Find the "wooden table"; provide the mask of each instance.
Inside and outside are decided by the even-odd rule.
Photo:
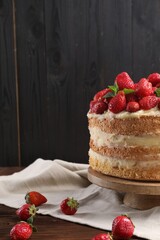
[[[53,217],[40,215],[37,215],[35,220],[34,223],[36,226],[38,231],[34,233],[33,234],[31,238],[32,239],[54,240],[91,240],[93,236],[97,234],[105,231],[87,226],[79,224],[76,224],[71,222],[58,219]],[[14,208],[10,208],[3,205],[0,205],[0,239],[3,240],[9,240],[9,234],[10,230],[12,227],[17,221],[17,217],[15,214],[15,210]],[[7,175],[21,170],[22,168],[17,167],[13,167],[11,168],[0,168],[0,175]],[[138,239],[143,239],[141,238],[137,238],[135,237],[131,239],[137,240]]]

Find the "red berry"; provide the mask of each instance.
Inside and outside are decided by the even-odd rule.
[[[122,216],[118,216],[113,220],[112,227],[112,231],[113,239],[118,240],[126,240],[130,239],[133,235],[134,231],[134,226],[130,218],[126,217],[128,216],[120,215]]]
[[[153,83],[152,84],[152,86],[155,86],[160,83],[160,74],[158,73],[153,73],[149,75],[148,78],[149,82]]]
[[[111,89],[107,88],[104,89],[96,93],[93,99],[93,100],[98,101],[96,100],[101,100],[103,97],[104,96],[109,92],[111,92]]]
[[[94,100],[90,102],[90,107],[91,113],[102,114],[108,109],[108,104],[102,100],[96,101],[95,102]]]
[[[98,234],[91,239],[93,240],[111,240],[112,239],[110,234],[108,233],[102,233]]]
[[[124,92],[119,92],[118,94],[111,99],[108,105],[108,109],[112,112],[114,113],[118,113],[124,110],[125,110],[126,106],[126,100]]]
[[[140,108],[140,107],[138,102],[128,102],[126,109],[126,111],[131,112],[135,112],[141,109]]]
[[[42,205],[42,204],[47,202],[47,200],[45,196],[40,193],[35,191],[30,191],[32,192],[27,193],[25,197],[26,203],[33,204],[36,206],[38,206]]]
[[[34,217],[35,216],[38,209],[34,206],[36,205],[27,204],[22,205],[17,211],[16,209],[16,215],[19,216],[20,219],[25,221],[30,218],[30,219]]]
[[[69,197],[65,199],[61,202],[60,207],[62,212],[67,215],[73,215],[77,212],[79,205],[78,201],[73,198],[69,198]]]
[[[127,104],[129,102],[137,102],[138,101],[138,97],[136,96],[135,92],[131,93],[125,95],[126,97]]]
[[[18,224],[14,225],[10,232],[10,238],[13,240],[25,240],[30,238],[32,234],[33,231],[31,225],[25,222],[19,222],[21,223],[16,223]]]
[[[147,96],[151,95],[153,92],[152,88],[152,84],[145,78],[142,78],[138,83],[136,86],[136,87],[135,91],[137,96],[141,98]]]
[[[155,107],[158,103],[158,98],[154,95],[150,96],[147,96],[142,98],[139,102],[140,108],[144,110],[148,110]]]
[[[128,74],[129,73],[123,72],[119,74],[118,74],[115,80],[115,81],[117,84],[119,88],[119,90],[123,90],[125,88],[130,89],[134,89],[134,83],[133,81]]]

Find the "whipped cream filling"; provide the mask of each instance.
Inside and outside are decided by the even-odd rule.
[[[155,147],[160,147],[160,136],[156,135],[155,136],[147,135],[140,136],[128,135],[120,135],[107,133],[102,131],[100,128],[96,127],[89,127],[90,135],[91,139],[92,139],[95,146],[100,147],[104,146],[111,147],[133,147],[137,146],[148,147],[157,146]]]
[[[120,168],[125,168],[129,169],[140,168],[150,169],[151,167],[155,167],[160,165],[160,161],[158,160],[149,161],[145,161],[140,159],[132,160],[127,160],[115,158],[110,157],[102,155],[93,151],[91,148],[89,151],[89,156],[94,159],[98,161],[101,161],[102,164],[108,164],[113,167]],[[160,157],[160,155],[157,156]]]
[[[136,112],[131,113],[126,111],[123,111],[119,113],[115,114],[110,111],[109,110],[105,112],[102,114],[97,114],[88,112],[87,117],[89,118],[93,118],[95,117],[99,119],[100,120],[102,120],[106,118],[111,118],[109,119],[117,118],[121,119],[128,118],[138,118],[142,116],[156,116],[160,117],[160,110],[156,105],[156,107],[149,110],[140,110]]]

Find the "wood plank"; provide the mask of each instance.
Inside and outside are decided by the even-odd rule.
[[[45,48],[45,37],[44,14],[44,9],[43,0],[38,1],[34,0],[35,1],[30,0],[26,1],[22,0],[15,0],[16,7],[17,41],[17,53],[18,71],[19,83],[20,115],[20,122],[21,144],[21,165],[27,165],[34,161],[35,159],[40,157],[43,158],[47,157],[48,149],[47,150],[48,143],[48,139],[47,134],[49,130],[47,126],[47,76],[46,71]]]
[[[89,138],[86,115],[89,107],[89,103],[95,92],[113,82],[115,75],[120,71],[125,70],[131,72],[132,67],[131,20],[131,1],[81,1],[45,0],[45,7],[47,54],[48,89],[49,109],[49,145],[50,156],[54,156],[69,161],[88,163],[88,146]]]
[[[17,123],[17,113],[16,86],[15,72],[14,55],[14,47],[13,24],[12,1],[7,0],[5,1],[0,1],[0,53],[1,51],[0,58],[0,157],[0,166],[11,166],[18,165],[18,139],[17,130],[18,132]]]
[[[69,161],[78,162],[88,162],[88,144],[89,138],[88,134],[86,112],[87,114],[88,106],[87,96],[90,92],[90,86],[88,86],[88,75],[86,75],[92,65],[88,60],[89,56],[88,49],[88,15],[89,1],[59,1],[45,0],[45,7],[46,30],[47,54],[48,91],[49,109],[49,121],[48,125],[50,130],[48,133],[49,137],[49,155]]]
[[[153,1],[147,0],[146,0],[144,5],[144,1],[140,1],[136,0],[134,1],[133,2],[133,67],[134,77],[136,81],[143,77],[147,77],[150,73],[155,72],[160,72],[160,61],[159,54],[160,50],[159,39],[159,31],[158,31],[160,24],[159,12],[160,6],[160,1],[158,0]]]

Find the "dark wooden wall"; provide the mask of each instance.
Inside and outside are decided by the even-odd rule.
[[[88,144],[89,138],[86,115],[88,110],[89,102],[97,90],[101,89],[112,83],[116,75],[122,71],[127,71],[135,81],[153,72],[160,72],[160,0],[34,0],[0,0],[0,166],[6,166],[19,165],[26,166],[38,158],[51,159],[59,158],[68,161],[88,163]]]

